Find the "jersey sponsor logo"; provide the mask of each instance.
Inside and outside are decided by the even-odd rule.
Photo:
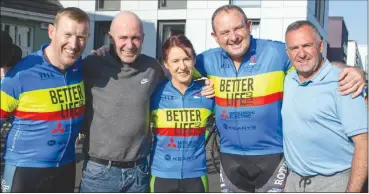
[[[224,119],[228,119],[229,117],[229,116],[226,111],[227,110],[222,110],[222,113],[220,117]]]
[[[47,142],[48,147],[49,146],[53,146],[57,144],[60,145],[61,145],[65,144],[59,141],[54,140],[50,140],[48,141]]]
[[[79,117],[84,115],[85,106],[85,102],[84,85],[82,80],[80,83],[55,88],[51,88],[35,90],[24,92],[20,94],[19,99],[23,100],[19,103],[15,110],[14,115],[19,118],[23,119],[34,120],[40,120],[51,121],[64,120]]]
[[[199,92],[195,92],[197,93],[194,93],[193,97],[196,99],[199,99],[201,97],[201,93]]]
[[[252,56],[249,61],[249,65],[251,65],[251,66],[256,64],[257,63],[256,56]]]
[[[77,63],[75,63],[72,67],[72,71],[75,72],[79,70],[78,65],[77,67]]]
[[[221,68],[226,69],[226,68],[230,68],[230,64],[229,63],[227,64],[221,64]]]
[[[177,146],[174,142],[174,140],[175,139],[171,138],[169,144],[168,142],[167,147],[170,147],[177,148]]]
[[[195,136],[200,136],[205,134],[206,129],[207,119],[211,112],[210,110],[201,108],[197,109],[197,108],[180,109],[161,109],[153,111],[151,114],[154,121],[153,124],[153,133],[157,135],[166,136],[180,136],[184,137]]]
[[[56,143],[56,141],[54,140],[50,140],[46,143],[50,146],[54,146]]]
[[[187,156],[189,157],[183,156],[172,156],[168,154],[167,154],[164,156],[165,160],[170,161],[190,161],[195,159],[195,156]]]
[[[50,97],[52,104],[60,104],[60,109],[61,117],[64,118],[70,118],[75,117],[80,115],[80,111],[79,107],[83,106],[84,102],[83,103],[84,95],[82,94],[82,90],[80,85],[76,85],[76,86],[57,89],[53,90],[49,90]]]
[[[283,96],[283,85],[285,73],[281,71],[276,71],[252,76],[229,78],[220,77],[214,76],[209,76],[210,79],[213,80],[215,92],[215,101],[218,106],[227,107],[240,107],[259,106],[269,104],[279,100],[282,100]]]
[[[161,100],[163,100],[170,101],[175,99],[175,96],[165,95],[161,95]]]
[[[49,72],[47,73],[39,73],[39,78],[40,76],[41,80],[51,79],[55,78],[55,75],[53,73]]]
[[[168,148],[179,149],[191,149],[200,147],[201,143],[205,142],[202,140],[187,140],[175,141],[174,138],[171,138],[168,143],[167,146]]]
[[[222,110],[221,116],[220,114],[221,119],[230,120],[235,120],[250,119],[255,113],[255,111],[247,111],[231,112],[227,113],[227,111],[226,110]]]
[[[247,126],[236,126],[225,124],[223,124],[223,128],[226,130],[241,131],[247,131],[256,130],[256,126],[255,125]]]
[[[65,129],[60,126],[62,126],[60,122],[58,122],[57,126],[58,127],[52,130],[52,134],[57,134],[58,133],[63,134],[65,131]]]
[[[254,87],[253,86],[254,82],[253,78],[244,78],[246,79],[221,80],[220,83],[220,92],[225,93],[226,95],[226,105],[229,106],[237,106],[238,104],[241,106],[248,106],[252,104],[252,100]]]

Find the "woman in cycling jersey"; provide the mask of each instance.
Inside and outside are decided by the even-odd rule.
[[[201,81],[192,81],[192,75],[194,68],[196,54],[190,41],[185,36],[177,35],[169,38],[165,43],[163,47],[163,54],[164,64],[171,74],[171,79],[159,87],[153,95],[151,101],[151,117],[153,124],[154,141],[153,148],[153,152],[151,156],[151,169],[150,192],[208,192],[208,182],[206,164],[205,139],[205,135],[207,120],[214,108],[214,100],[206,98],[199,93],[204,85]]]

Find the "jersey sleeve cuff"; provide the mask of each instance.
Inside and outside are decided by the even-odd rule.
[[[349,137],[350,137],[360,134],[369,132],[368,131],[368,129],[366,128],[362,128],[360,129],[359,129],[352,131],[348,133],[345,134]]]

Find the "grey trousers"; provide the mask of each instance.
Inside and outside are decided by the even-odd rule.
[[[345,192],[348,184],[351,173],[351,169],[348,169],[348,170],[335,174],[331,176],[325,176],[319,175],[311,177],[302,177],[294,172],[290,172],[287,178],[286,185],[284,191],[285,192]]]

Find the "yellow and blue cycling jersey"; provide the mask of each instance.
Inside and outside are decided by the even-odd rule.
[[[216,119],[216,124],[220,134],[220,151],[226,153],[241,155],[263,155],[279,153],[283,153],[282,140],[282,129],[281,110],[282,104],[284,79],[287,72],[291,67],[288,57],[285,51],[285,44],[279,42],[267,40],[251,38],[250,47],[244,57],[242,63],[237,71],[232,60],[225,51],[220,48],[212,49],[198,55],[195,67],[202,76],[206,76],[214,82],[216,109],[215,117]]]
[[[75,159],[75,142],[82,124],[85,108],[85,94],[81,68],[81,59],[79,59],[75,65],[62,72],[47,61],[44,56],[44,49],[49,45],[45,44],[40,50],[25,57],[14,67],[10,70],[2,80],[1,93],[0,122],[0,126],[11,116],[11,125],[6,140],[4,155],[5,164],[23,167],[57,167],[72,161]]]
[[[153,122],[154,144],[151,163],[151,174],[157,177],[173,179],[179,179],[201,177],[207,173],[206,166],[205,139],[205,135],[207,120],[212,113],[214,106],[214,100],[206,98],[200,94],[203,85],[194,80],[183,96],[169,81],[159,87],[153,95],[151,99],[151,118]]]

